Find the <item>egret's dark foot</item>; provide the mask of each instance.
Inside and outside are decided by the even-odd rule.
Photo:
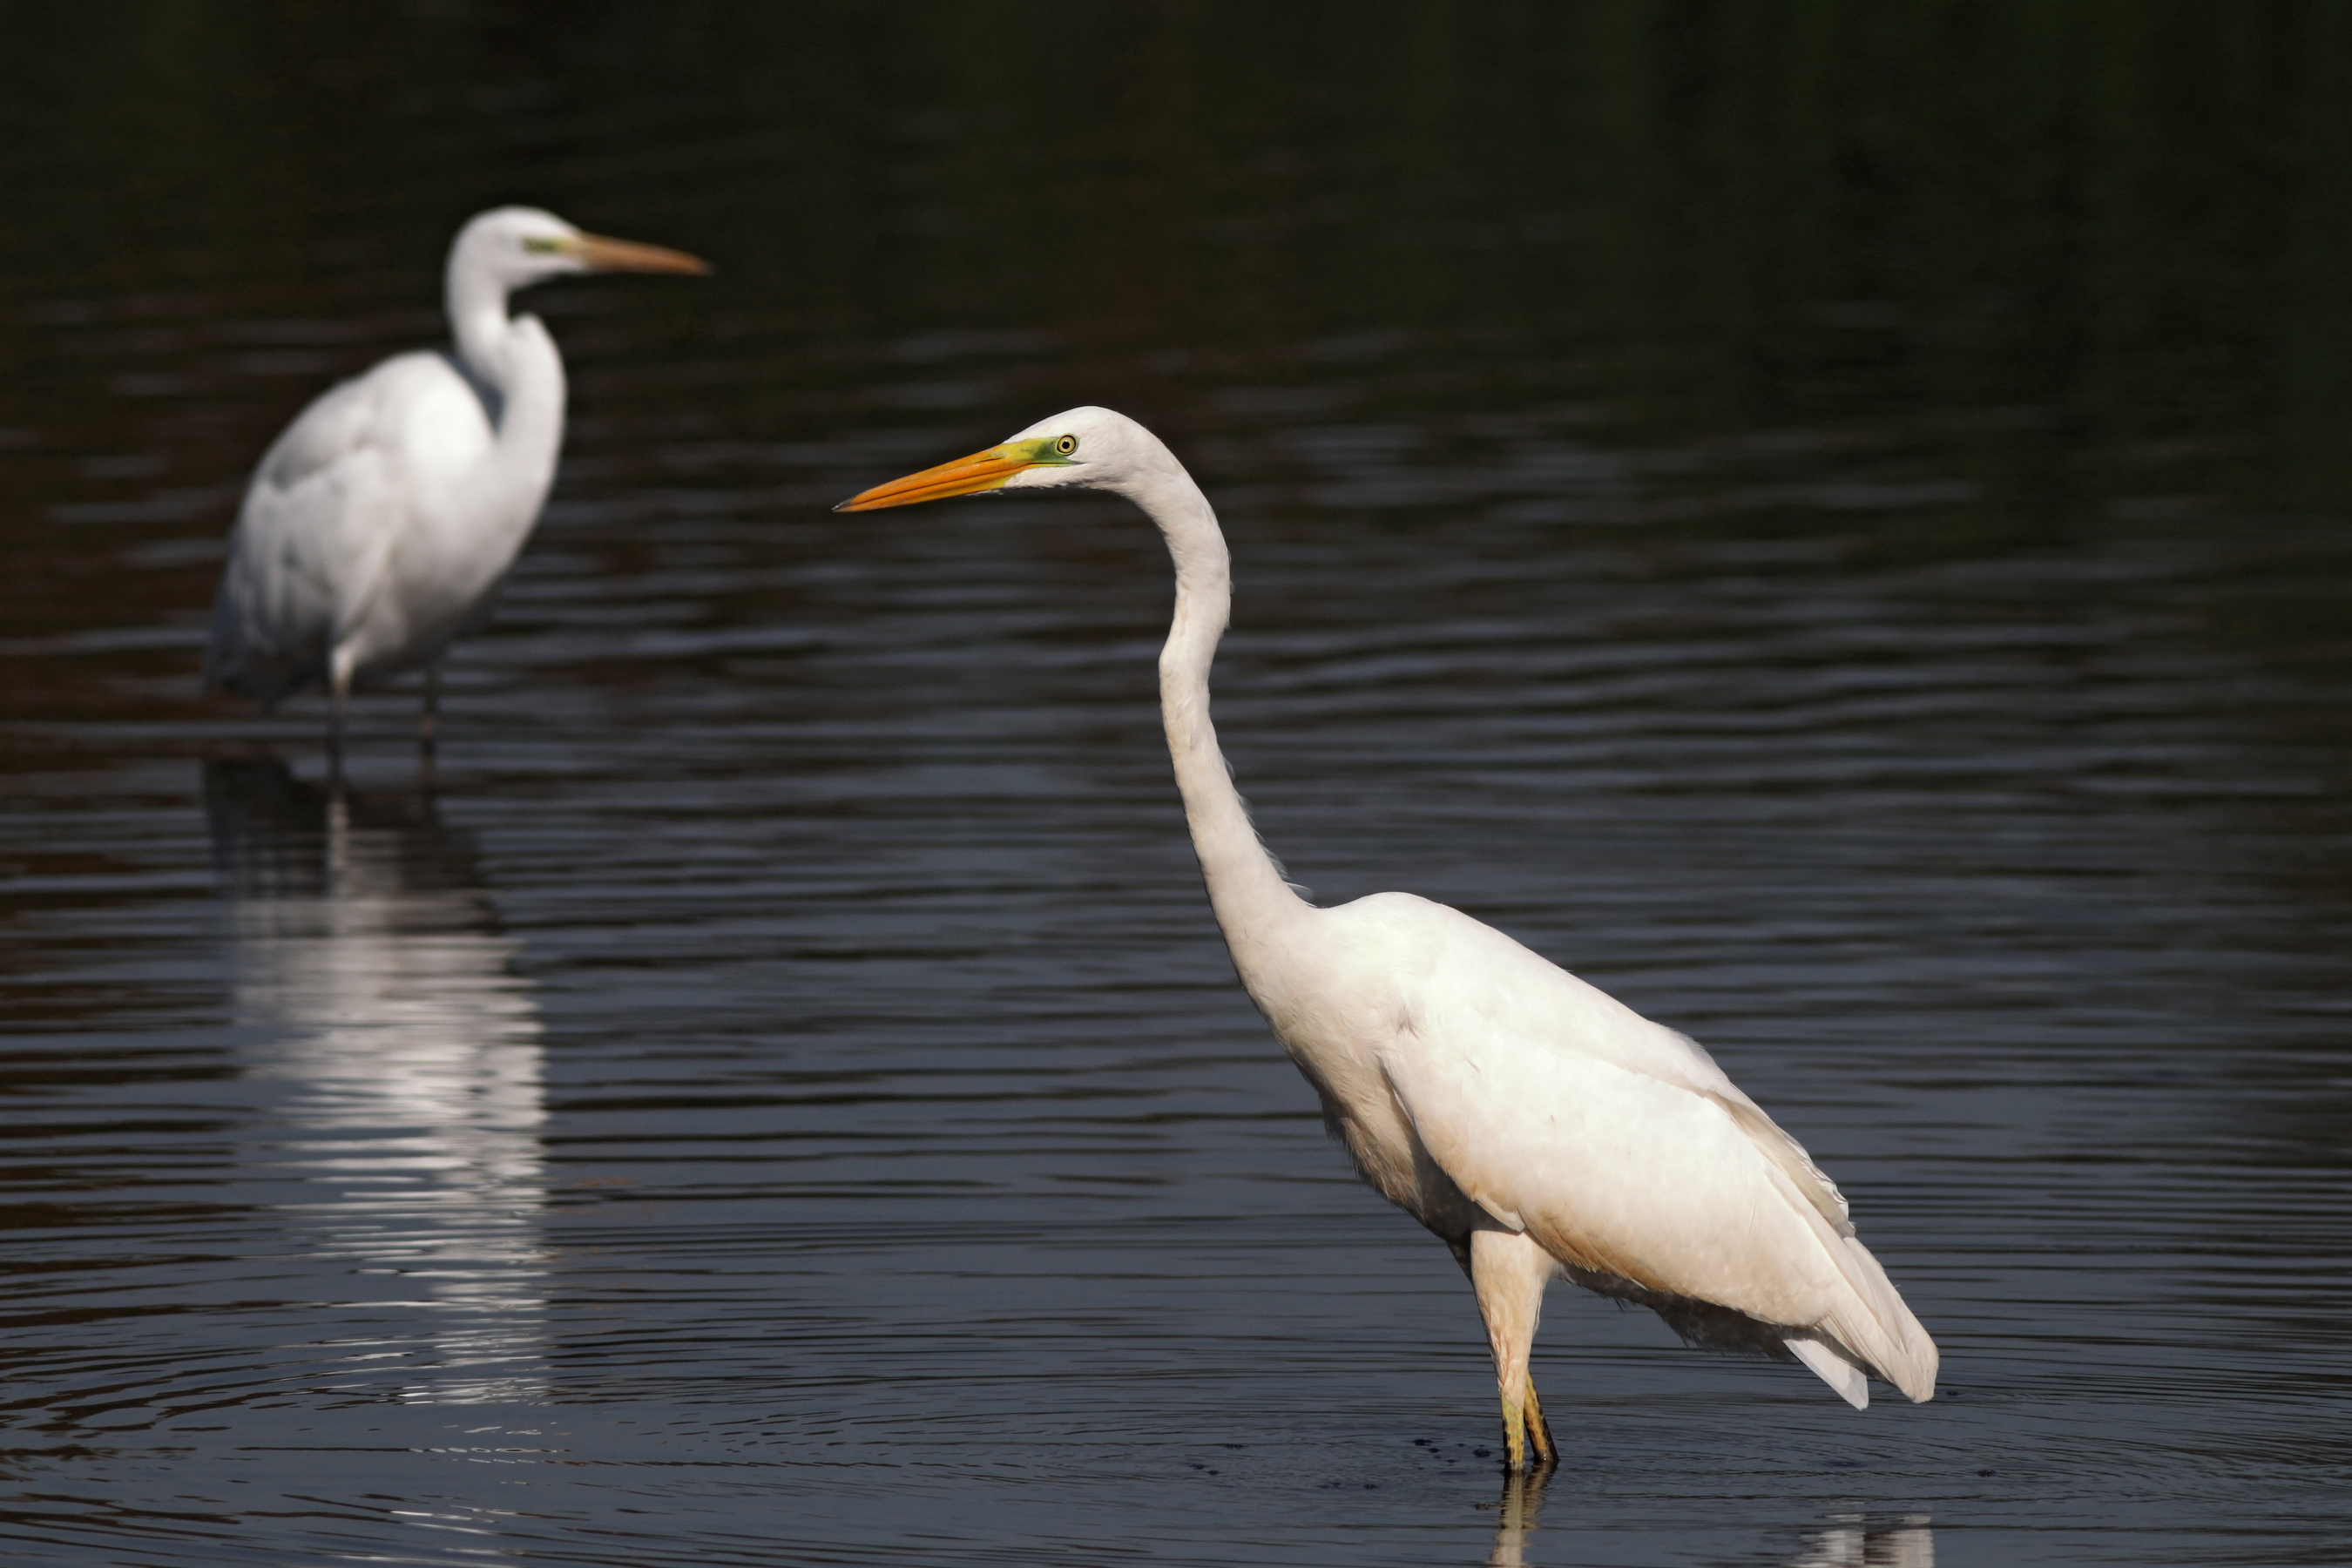
[[[1528,1468],[1528,1448],[1526,1413],[1524,1404],[1507,1395],[1502,1398],[1505,1469],[1507,1474],[1516,1475],[1523,1473]]]
[[[1558,1451],[1531,1381],[1527,1391],[1525,1419],[1532,1461],[1539,1473],[1548,1473],[1558,1462]]]
[[[439,687],[438,663],[426,667],[423,700],[419,711],[419,772],[421,787],[429,792],[434,786],[437,743],[437,711]]]
[[[339,673],[330,682],[331,706],[327,734],[327,757],[330,784],[340,791],[343,782],[342,763],[344,715],[348,690],[348,676]]]
[[[1549,1472],[1558,1462],[1557,1448],[1530,1382],[1521,1401],[1504,1396],[1502,1403],[1506,1471],[1515,1475],[1531,1472]]]

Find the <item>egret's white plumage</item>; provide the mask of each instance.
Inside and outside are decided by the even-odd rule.
[[[996,447],[861,493],[842,509],[865,510],[987,489],[1081,486],[1127,495],[1161,529],[1177,571],[1176,610],[1160,661],[1163,716],[1177,779],[1213,909],[1245,988],[1319,1098],[1366,1181],[1444,1240],[1471,1278],[1494,1351],[1510,1464],[1551,1458],[1551,1443],[1527,1369],[1545,1285],[1560,1273],[1589,1288],[1652,1307],[1692,1342],[1793,1356],[1858,1407],[1874,1373],[1916,1401],[1933,1395],[1937,1350],[1853,1232],[1844,1199],[1801,1147],[1737,1087],[1706,1051],[1463,913],[1405,893],[1381,893],[1333,910],[1314,908],[1294,892],[1250,825],[1210,724],[1208,670],[1230,614],[1229,555],[1212,508],[1165,445],[1132,419],[1101,408],[1078,408],[1038,423]]]
[[[455,349],[401,354],[319,396],[279,437],[258,465],[243,502],[214,609],[205,686],[254,698],[266,707],[312,685],[329,688],[338,732],[343,699],[353,687],[436,662],[455,637],[478,621],[536,521],[553,477],[564,426],[566,384],[562,357],[538,318],[507,314],[511,292],[556,276],[592,270],[703,272],[704,264],[679,252],[585,234],[545,211],[510,206],[477,215],[456,237],[446,264],[446,298]]]

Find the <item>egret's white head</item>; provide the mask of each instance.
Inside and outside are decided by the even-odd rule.
[[[1128,491],[1147,474],[1174,464],[1164,445],[1140,424],[1110,409],[1085,405],[1043,419],[992,447],[861,492],[834,509],[842,511],[876,510],[990,490],[1071,487]]]
[[[535,208],[510,206],[485,211],[468,221],[454,242],[449,259],[450,279],[479,279],[492,282],[507,293],[557,276],[591,271],[627,271],[701,274],[709,271],[708,265],[691,255],[664,247],[587,234],[550,213]]]

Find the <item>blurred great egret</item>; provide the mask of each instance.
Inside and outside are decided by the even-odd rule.
[[[1691,1342],[1794,1357],[1859,1408],[1873,1373],[1920,1402],[1933,1395],[1938,1352],[1850,1225],[1845,1199],[1797,1143],[1729,1079],[1706,1051],[1455,910],[1394,891],[1322,910],[1297,897],[1252,827],[1209,719],[1208,673],[1230,612],[1229,555],[1213,509],[1159,438],[1123,415],[1088,406],[1045,419],[992,448],[862,492],[836,510],[866,510],[986,490],[1083,486],[1127,496],[1160,528],[1176,567],[1176,608],[1160,665],[1164,724],[1179,787],[1214,912],[1246,990],[1311,1085],[1366,1181],[1444,1240],[1471,1280],[1493,1350],[1510,1468],[1553,1462],[1555,1448],[1529,1377],[1529,1352],[1546,1286],[1554,1276],[1653,1309]]]
[[[331,696],[330,754],[339,760],[343,707],[351,688],[425,666],[421,736],[430,763],[440,658],[455,637],[477,625],[535,523],[553,477],[565,419],[566,379],[557,346],[535,315],[508,316],[511,292],[557,276],[590,271],[707,273],[705,263],[677,250],[587,235],[543,210],[509,206],[477,215],[456,237],[446,268],[446,303],[456,349],[400,354],[328,391],[306,407],[263,457],[243,501],[213,615],[204,684],[258,700],[266,709],[308,686],[325,685]]]

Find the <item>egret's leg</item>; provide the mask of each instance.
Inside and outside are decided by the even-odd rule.
[[[1526,1236],[1496,1228],[1480,1228],[1471,1235],[1471,1278],[1493,1351],[1504,1425],[1507,1468],[1516,1472],[1528,1468],[1530,1426],[1538,1434],[1534,1444],[1539,1461],[1549,1464],[1553,1448],[1532,1390],[1528,1367],[1532,1341],[1539,1320],[1543,1290],[1557,1268],[1555,1261]]]
[[[1528,1436],[1537,1464],[1548,1469],[1558,1463],[1558,1452],[1530,1376],[1527,1384],[1525,1412]]]
[[[342,745],[345,705],[353,673],[353,660],[347,649],[337,648],[331,657],[330,666],[331,710],[328,741],[329,769],[331,782],[341,784],[342,777]]]
[[[425,666],[424,691],[419,721],[420,754],[420,775],[428,787],[433,781],[437,738],[437,710],[439,689],[439,664],[436,660]]]

